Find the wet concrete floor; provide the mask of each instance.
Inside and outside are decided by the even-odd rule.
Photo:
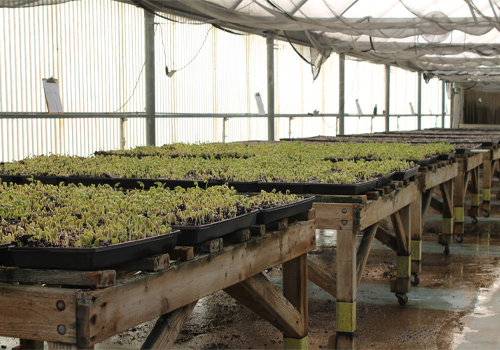
[[[396,254],[375,240],[357,296],[357,349],[500,349],[500,334],[497,330],[500,319],[500,219],[479,217],[479,223],[474,225],[470,219],[466,219],[464,243],[452,243],[450,255],[444,255],[435,235],[440,231],[441,217],[431,212],[424,229],[422,273],[418,275],[421,283],[408,294],[409,302],[403,307],[399,305],[395,296],[389,291],[389,280],[395,276]],[[200,301],[197,305],[175,344],[174,349],[279,349],[283,346],[281,333],[223,292],[219,292]],[[336,314],[334,297],[309,282],[309,349],[322,349],[327,347],[328,339],[335,332]],[[331,272],[335,273],[336,245],[336,232],[332,230],[317,230],[317,249],[310,254],[309,258]],[[113,337],[97,345],[97,349],[139,349],[154,322],[150,322]],[[281,289],[281,268],[277,267],[265,273],[277,287]],[[0,338],[0,347],[9,348],[17,344],[14,339]],[[493,216],[500,217],[500,211]]]

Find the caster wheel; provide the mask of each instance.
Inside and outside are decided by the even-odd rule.
[[[455,239],[457,243],[462,243],[463,241],[463,236],[456,236]]]
[[[417,274],[413,274],[415,275],[411,275],[410,279],[411,283],[413,286],[417,286],[418,285],[420,281],[419,282],[419,278]]]
[[[472,222],[474,225],[478,223],[478,219],[475,217],[470,218],[472,219]]]
[[[443,252],[445,255],[449,255],[450,251],[450,249],[448,245],[444,246],[443,247]]]
[[[396,294],[397,300],[398,298],[398,302],[401,306],[405,306],[408,302],[408,298],[406,294]]]
[[[484,211],[483,214],[484,217],[488,218],[490,215],[489,211]]]

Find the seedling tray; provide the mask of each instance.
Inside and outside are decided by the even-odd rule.
[[[229,187],[234,187],[235,190],[239,192],[258,192],[260,191],[259,182],[257,181],[246,182],[240,181],[229,181],[227,183]]]
[[[441,154],[437,156],[437,160],[439,160],[440,161],[453,159],[455,156],[455,152],[451,152],[453,153],[445,154]]]
[[[410,169],[406,171],[396,172],[394,173],[393,180],[398,181],[402,181],[410,178],[414,176],[418,173],[419,167],[420,166],[416,166],[416,167]]]
[[[320,183],[316,184],[310,183],[311,192],[315,194],[338,195],[357,195],[369,191],[374,190],[377,186],[379,179],[374,179],[369,181],[353,184],[324,184]]]
[[[94,184],[97,185],[108,185],[112,186],[114,185],[113,178],[107,177],[93,177],[73,176],[67,176],[64,180],[66,184],[77,184],[75,185],[81,184],[85,186],[89,186]]]
[[[263,190],[267,192],[271,192],[275,189],[278,192],[286,193],[287,189],[293,194],[298,194],[311,193],[310,188],[310,183],[296,183],[274,182],[258,182],[259,190]]]
[[[21,175],[0,175],[3,182],[16,184],[20,185],[25,184],[29,184],[33,181],[39,181],[44,184],[59,185],[59,183],[65,181],[65,176],[43,176]]]
[[[267,224],[271,222],[279,220],[308,211],[312,208],[313,202],[316,198],[313,196],[302,200],[284,205],[266,209],[261,209],[257,215],[256,224],[261,225]]]
[[[0,266],[10,265],[14,264],[13,263],[12,253],[8,250],[8,247],[12,244],[8,243],[3,243],[5,244],[0,244]]]
[[[167,252],[171,250],[175,247],[180,231],[174,230],[173,232],[162,235],[129,242],[121,243],[105,247],[95,248],[55,248],[33,247],[22,247],[10,246],[8,249],[12,254],[16,266],[21,268],[48,269],[80,270],[89,271],[103,269],[124,262]]]
[[[236,231],[245,228],[255,225],[258,211],[256,211],[245,214],[229,219],[210,224],[195,226],[181,226],[171,225],[172,229],[180,230],[181,234],[178,236],[177,245],[194,245],[209,240],[217,238]]]
[[[377,188],[378,188],[382,187],[391,182],[393,178],[394,172],[391,173],[386,175],[384,175],[378,178],[377,184]]]

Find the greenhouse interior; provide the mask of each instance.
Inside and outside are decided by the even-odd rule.
[[[0,349],[432,349],[447,350],[500,349],[500,156],[500,0],[0,0],[0,327]]]

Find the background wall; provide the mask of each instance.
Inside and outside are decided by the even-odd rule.
[[[0,114],[0,161],[9,161],[39,154],[64,153],[86,156],[97,150],[120,148],[120,119],[98,118],[63,119],[58,117],[49,119],[26,119],[14,114],[21,112],[47,113],[41,79],[52,77],[58,80],[64,112],[85,113],[144,112],[145,101],[144,72],[144,13],[142,9],[109,0],[83,0],[55,6],[0,10]],[[169,15],[172,20],[155,17],[156,78],[157,143],[223,141],[223,118],[161,118],[162,113],[259,113],[254,94],[259,92],[267,109],[266,42],[262,37],[250,35],[234,35],[204,24]],[[300,118],[277,118],[276,128],[280,138],[336,134],[336,118],[320,115],[338,113],[338,56],[334,53],[324,65],[318,78],[313,82],[310,66],[299,57],[288,43],[277,41],[275,47],[275,64],[276,114],[298,114],[317,113],[320,117]],[[345,89],[345,113],[357,114],[356,99],[364,114],[371,114],[376,103],[379,116],[384,109],[384,67],[346,58]],[[417,109],[417,73],[391,68],[391,114],[410,114],[409,102]],[[233,118],[226,122],[226,141],[267,139],[267,120],[263,118]],[[441,113],[441,83],[435,79],[428,84],[423,83],[423,113]],[[346,133],[361,133],[384,130],[384,117],[366,118],[346,117]],[[131,118],[126,122],[126,147],[134,147],[145,143],[145,119]],[[416,117],[395,117],[391,118],[391,129],[416,129]],[[423,127],[440,126],[440,117],[424,117]],[[166,76],[166,68],[178,71],[171,77]],[[297,46],[304,55],[309,48]]]

